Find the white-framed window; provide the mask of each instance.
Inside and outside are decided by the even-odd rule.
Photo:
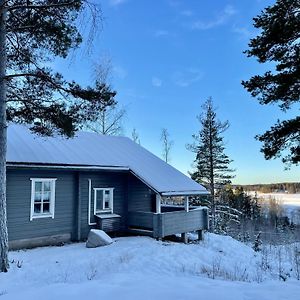
[[[54,218],[55,204],[55,188],[56,178],[31,178],[31,203],[30,220],[38,218],[45,218],[47,217]]]
[[[113,213],[113,188],[94,188],[94,214],[100,213],[107,212]]]

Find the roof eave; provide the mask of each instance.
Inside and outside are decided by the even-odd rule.
[[[190,191],[176,191],[162,192],[161,195],[164,196],[170,196],[168,197],[175,196],[191,196],[210,195],[210,192],[206,190],[194,190]]]
[[[108,170],[125,171],[129,171],[130,169],[129,167],[125,166],[105,166],[85,165],[73,165],[53,164],[32,163],[7,162],[6,165],[9,168],[25,168],[40,169],[71,170]]]

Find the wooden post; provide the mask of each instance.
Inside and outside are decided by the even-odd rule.
[[[188,238],[187,233],[181,233],[181,239],[183,243],[187,244],[188,242]]]
[[[203,230],[198,230],[198,239],[199,241],[203,240]]]
[[[186,196],[184,198],[184,208],[186,212],[189,212],[189,198],[190,197]],[[181,233],[181,237],[182,243],[183,241],[186,245],[188,242],[188,238],[187,233]]]
[[[156,213],[161,213],[161,196],[158,194],[156,194]]]
[[[186,196],[185,197],[184,207],[186,212],[189,212],[189,198],[190,197]]]

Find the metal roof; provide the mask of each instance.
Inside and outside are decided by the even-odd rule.
[[[182,173],[127,137],[106,136],[88,132],[78,132],[74,138],[65,138],[60,136],[52,137],[42,137],[32,133],[27,126],[12,124],[8,128],[8,140],[7,163],[12,164],[26,165],[30,164],[39,165],[61,166],[68,167],[75,166],[114,169],[128,169],[149,186],[159,193],[167,195],[174,195],[183,194],[187,195],[208,193],[206,189]]]

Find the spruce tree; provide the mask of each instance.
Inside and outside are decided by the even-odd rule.
[[[230,167],[231,159],[225,153],[224,137],[223,136],[224,131],[228,129],[229,125],[228,121],[222,122],[217,119],[216,110],[213,105],[212,97],[208,99],[202,107],[203,111],[202,115],[198,116],[198,119],[200,123],[200,129],[199,133],[193,135],[194,140],[194,144],[188,145],[188,149],[197,154],[194,162],[195,170],[190,173],[192,179],[206,186],[209,190],[211,194],[211,198],[212,232],[215,228],[216,216],[216,212],[215,189],[225,185],[225,184],[230,183],[233,176],[233,171]]]
[[[99,20],[97,16],[101,17],[99,7],[83,0],[0,0],[0,273],[8,270],[8,241],[6,207],[6,134],[7,122],[28,123],[32,131],[45,135],[51,135],[55,133],[71,136],[87,121],[95,119],[95,114],[106,105],[113,105],[115,93],[105,84],[84,88],[75,82],[67,82],[62,75],[51,69],[51,62],[55,57],[66,58],[70,50],[78,48],[83,39],[78,30],[76,21],[80,15],[89,9],[89,16],[93,18],[92,29],[96,30],[95,26]]]
[[[260,103],[264,105],[278,103],[280,108],[285,111],[296,105],[300,100],[300,0],[277,0],[274,5],[268,7],[262,11],[260,15],[253,19],[255,28],[259,29],[259,35],[249,41],[249,49],[245,53],[250,57],[256,57],[260,63],[263,63],[269,66],[270,70],[261,75],[256,75],[252,77],[247,81],[242,82],[245,88],[250,92],[253,97],[257,97]],[[298,165],[300,161],[300,117],[299,115],[291,119],[279,121],[263,134],[257,136],[256,138],[263,143],[262,150],[266,159],[276,158],[281,156],[283,162],[289,165],[293,164]]]

